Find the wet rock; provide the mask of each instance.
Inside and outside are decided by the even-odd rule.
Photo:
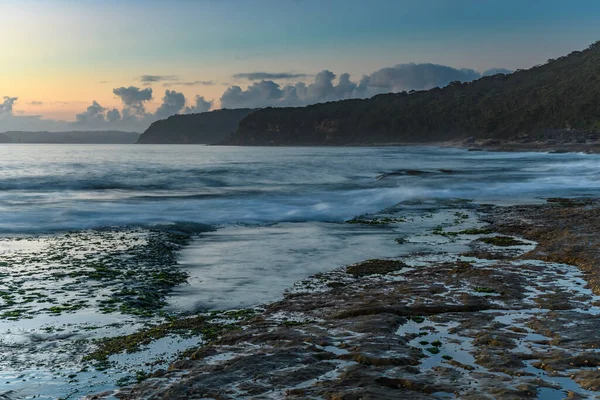
[[[600,228],[599,202],[574,203],[561,201],[545,205],[484,208],[486,222],[503,235],[487,241],[476,240],[471,244],[474,254],[491,256],[485,260],[451,254],[433,261],[426,253],[401,260],[371,260],[314,277],[305,287],[286,294],[284,299],[267,306],[262,314],[244,324],[239,331],[228,332],[192,355],[191,359],[174,364],[174,369],[118,395],[124,399],[208,398],[225,399],[297,398],[358,399],[419,399],[454,396],[465,399],[531,399],[568,392],[569,398],[590,398],[600,387],[599,318],[600,308],[598,264],[600,260],[600,239],[596,233]],[[520,237],[537,241],[537,245],[524,241]]]
[[[407,267],[407,265],[400,261],[394,260],[369,260],[367,261],[349,266],[346,269],[347,273],[351,274],[355,277],[360,277],[377,274],[386,274],[400,270],[403,268]]]

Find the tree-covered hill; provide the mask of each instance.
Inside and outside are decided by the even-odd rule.
[[[237,128],[239,121],[255,110],[249,109],[223,109],[210,112],[184,115],[175,115],[163,120],[155,122],[140,136],[138,143],[147,144],[213,144],[227,139]]]
[[[296,108],[268,108],[256,111],[242,120],[235,135],[228,139],[228,144],[251,145],[277,144],[288,145],[319,145],[419,142],[445,141],[470,137],[508,140],[526,135],[533,136],[559,132],[564,135],[572,131],[600,132],[600,41],[583,51],[577,51],[527,70],[519,70],[509,75],[499,74],[467,83],[454,82],[445,87],[416,92],[379,95],[369,99],[332,102]]]

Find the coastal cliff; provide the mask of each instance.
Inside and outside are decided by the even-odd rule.
[[[223,109],[209,112],[185,115],[175,115],[163,120],[155,122],[140,136],[138,143],[143,144],[213,144],[227,139],[236,129],[240,120],[241,120],[255,110],[251,109]]]
[[[332,145],[437,142],[457,140],[495,139],[505,141],[530,142],[542,139],[582,142],[598,140],[595,135],[600,129],[600,107],[596,96],[600,91],[600,41],[583,51],[574,51],[567,56],[549,60],[546,64],[508,74],[499,74],[464,83],[454,81],[444,88],[379,95],[369,99],[360,99],[331,102],[296,108],[266,108],[250,114],[240,122],[237,132],[225,142],[234,145]]]

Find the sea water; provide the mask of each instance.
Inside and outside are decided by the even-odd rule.
[[[145,318],[113,312],[101,313],[92,299],[101,299],[107,288],[93,282],[86,288],[71,284],[69,276],[57,278],[46,267],[51,261],[30,256],[54,244],[64,249],[67,239],[73,256],[100,257],[145,238],[149,231],[172,226],[202,232],[178,254],[179,267],[190,275],[187,282],[173,288],[163,309],[170,314],[256,306],[280,298],[285,289],[310,275],[369,258],[397,257],[441,246],[426,234],[437,226],[452,223],[455,204],[480,203],[507,204],[543,202],[547,197],[600,196],[600,156],[581,154],[511,153],[471,152],[461,149],[430,147],[243,147],[155,145],[10,145],[0,145],[0,292],[17,286],[40,295],[54,293],[64,305],[87,301],[86,305],[57,315],[30,308],[29,318],[0,319],[0,398],[75,398],[116,387],[116,382],[146,368],[146,363],[155,359],[154,367],[166,366],[177,351],[200,344],[197,338],[176,339],[167,337],[146,349],[142,356],[120,357],[116,366],[106,371],[82,370],[81,357],[91,339],[130,333],[147,322]],[[393,228],[343,223],[359,215],[382,212],[401,216],[405,222]],[[0,313],[22,310],[0,299]],[[394,239],[405,236],[424,239],[400,246]],[[121,237],[109,230],[128,229]],[[73,243],[79,236],[90,243]],[[17,262],[21,256],[29,262]],[[40,310],[48,305],[38,304]]]
[[[196,222],[223,226],[246,223],[258,224],[317,221],[340,222],[359,214],[377,211],[405,200],[440,198],[462,198],[485,202],[529,201],[542,197],[596,195],[600,187],[600,156],[580,154],[512,153],[471,152],[451,148],[419,147],[233,147],[170,145],[11,145],[0,145],[0,233],[31,233],[90,228],[111,225],[145,225],[179,221]]]

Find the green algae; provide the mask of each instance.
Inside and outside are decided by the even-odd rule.
[[[20,319],[23,318],[30,319],[34,317],[30,315],[29,314],[30,310],[28,309],[14,309],[16,310],[7,311],[0,314],[0,319],[5,319],[15,321]]]
[[[498,293],[494,289],[486,287],[475,287],[474,291],[478,293]]]
[[[432,234],[446,237],[451,238],[457,237],[459,233],[457,232],[448,231],[444,231],[442,226],[437,226],[437,227],[433,229]]]
[[[217,312],[212,315],[235,319],[238,320],[245,320],[250,319],[256,316],[257,312],[253,309],[242,309],[238,310],[232,310],[221,312]]]
[[[0,283],[0,319],[15,320],[34,317],[40,313],[59,315],[65,312],[74,312],[85,308],[96,309],[105,314],[116,313],[146,317],[155,317],[166,304],[166,297],[172,288],[187,281],[187,273],[178,267],[176,259],[178,251],[191,240],[191,236],[178,232],[115,228],[67,233],[63,235],[3,239],[14,242],[31,242],[23,248],[0,255],[0,275],[8,277]]]
[[[95,340],[94,345],[95,349],[84,356],[83,361],[88,362],[95,362],[96,369],[108,367],[107,363],[110,356],[122,353],[134,353],[139,351],[145,346],[159,339],[172,335],[183,337],[201,336],[205,344],[214,341],[228,331],[240,329],[240,324],[256,316],[256,309],[239,309],[241,310],[216,311],[206,314],[183,317],[167,316],[167,322],[147,327],[131,334]]]
[[[65,304],[58,306],[53,306],[46,309],[43,309],[43,311],[46,311],[51,314],[55,314],[59,315],[63,313],[64,312],[73,312],[79,310],[83,308],[87,305],[87,301],[79,301],[78,303],[74,304]]]
[[[346,223],[351,224],[373,225],[374,226],[388,225],[392,224],[405,222],[405,220],[401,218],[385,217],[371,217],[371,218],[364,216],[360,216],[346,221]]]
[[[152,327],[127,335],[101,339],[96,342],[96,350],[85,356],[83,361],[94,361],[103,362],[107,361],[109,356],[125,352],[132,353],[139,351],[141,347],[171,334],[202,334],[205,339],[209,340],[217,336],[223,330],[223,326],[218,324],[211,324],[209,318],[205,317],[194,318],[172,321]]]
[[[494,232],[492,229],[488,228],[469,228],[471,229],[467,229],[459,231],[458,234],[467,235],[478,235],[489,234]]]
[[[470,218],[469,215],[463,212],[455,212],[454,215],[455,218],[454,223],[457,224],[461,224],[463,223]]]

